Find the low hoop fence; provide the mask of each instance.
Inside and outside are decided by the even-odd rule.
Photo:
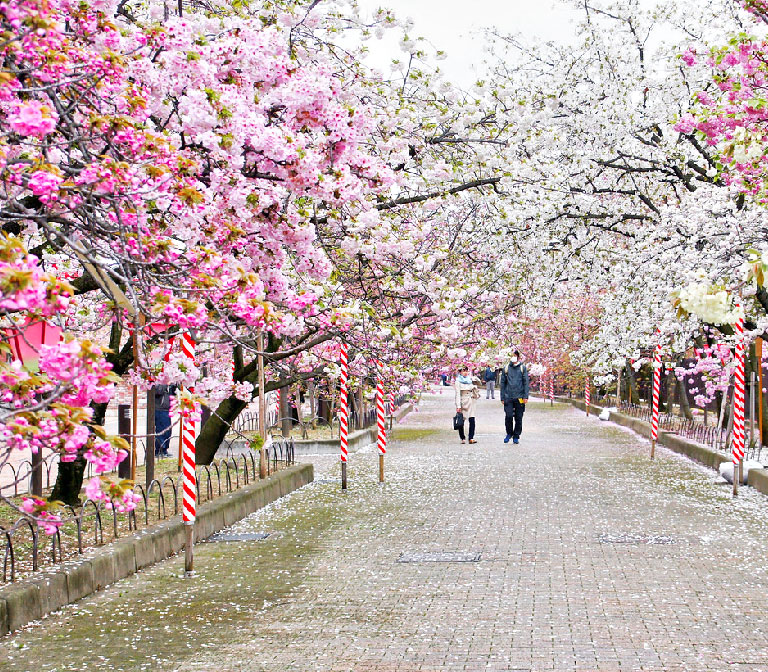
[[[12,496],[17,496],[31,492],[32,488],[31,480],[33,467],[30,460],[24,460],[17,463],[6,462],[0,466],[0,483],[7,483],[12,487],[13,491]],[[55,464],[52,460],[47,460],[38,468],[42,469],[43,477],[43,488],[50,488],[52,484],[52,470]],[[10,493],[4,493],[10,495]]]
[[[2,583],[13,582],[41,569],[81,555],[89,548],[99,546],[178,514],[181,506],[182,476],[180,473],[153,479],[146,488],[144,484],[135,484],[133,491],[141,497],[135,510],[123,513],[88,499],[79,507],[65,506],[62,525],[51,537],[41,531],[34,522],[23,516],[6,526],[0,525],[0,543],[3,547]],[[230,445],[222,458],[216,459],[209,465],[198,465],[196,469],[198,502],[203,503],[259,480],[261,451],[235,451]],[[266,462],[268,475],[295,463],[295,447],[292,439],[275,440],[268,450]]]
[[[695,419],[688,419],[684,417],[667,413],[659,413],[659,429],[670,432],[692,440],[716,450],[725,450],[727,446],[728,433],[726,428],[719,428],[713,425],[707,425]],[[647,406],[622,402],[619,410],[623,413],[650,423],[652,419],[652,409]]]

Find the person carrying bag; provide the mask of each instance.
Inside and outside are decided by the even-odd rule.
[[[468,443],[473,444],[478,443],[474,440],[475,430],[475,413],[476,401],[480,395],[479,391],[475,383],[468,375],[468,367],[463,365],[459,368],[455,384],[455,402],[457,414],[454,417],[454,426],[458,431],[461,444],[465,444],[466,440],[464,429],[464,418],[469,418],[469,424]]]

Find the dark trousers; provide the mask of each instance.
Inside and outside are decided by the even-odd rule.
[[[522,427],[523,415],[525,411],[525,404],[521,403],[518,398],[513,400],[504,402],[505,420],[505,426],[507,435],[513,436],[515,438],[519,438],[522,432]]]
[[[475,417],[469,417],[469,435],[468,437],[470,441],[474,438],[475,430]],[[462,423],[458,430],[460,440],[465,440],[464,423]]]
[[[169,410],[155,410],[155,441],[154,450],[156,456],[168,453],[171,439],[171,424]]]

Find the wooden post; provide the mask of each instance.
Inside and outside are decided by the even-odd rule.
[[[151,386],[146,393],[146,430],[145,467],[146,471],[145,478],[145,486],[148,491],[150,484],[155,477],[155,453],[154,449],[156,429],[155,427],[154,386]]]
[[[384,455],[380,454],[379,457],[379,483],[383,483],[384,481]]]
[[[181,473],[182,466],[183,444],[183,432],[184,422],[182,417],[179,421],[179,433],[178,450],[177,471]]]
[[[130,441],[131,425],[131,419],[130,415],[131,409],[130,405],[126,404],[118,404],[118,434],[127,441]],[[118,464],[118,474],[121,479],[130,479],[132,470],[130,463],[131,459],[130,453],[127,458]]]
[[[748,447],[753,446],[754,436],[755,402],[755,392],[756,380],[755,371],[750,371],[749,398],[749,442]]]
[[[762,352],[762,347],[763,343],[762,338],[757,338],[755,346],[756,357],[758,373],[758,434],[759,446],[762,447],[763,443],[763,381]]]
[[[138,419],[138,387],[134,384],[132,387],[132,420],[131,443],[131,463],[130,478],[135,484],[136,473],[137,451]],[[139,319],[134,321],[133,340],[134,374],[138,368],[138,330],[143,324],[143,320],[140,315]]]
[[[195,527],[194,523],[184,525],[186,534],[185,549],[185,559],[184,563],[185,569],[185,578],[189,578],[194,576],[193,557],[194,535]]]
[[[358,425],[357,429],[362,429],[364,426],[364,415],[365,411],[364,396],[364,383],[362,377],[358,391]]]
[[[732,396],[732,405],[730,410],[727,436],[726,439],[726,448],[728,444],[728,436],[733,437],[733,429],[734,409],[736,393],[734,388],[734,393]],[[739,474],[739,464],[733,464],[733,487],[732,492],[733,496],[738,496]],[[733,438],[731,438],[732,442]]]
[[[259,471],[259,476],[261,479],[266,478],[267,474],[266,435],[266,407],[265,384],[264,359],[263,355],[264,349],[264,337],[262,332],[258,334],[257,341],[258,356],[257,354],[258,366],[259,404],[259,433],[263,441],[262,448],[260,452]]]
[[[722,394],[719,417],[717,423],[717,440],[716,445],[719,450],[726,407],[727,407],[730,388],[730,385]]]
[[[38,497],[42,497],[43,493],[43,464],[42,447],[39,447],[37,452],[32,452],[31,459],[30,493]]]

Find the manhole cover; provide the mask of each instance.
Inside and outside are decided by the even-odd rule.
[[[672,537],[660,535],[628,534],[601,534],[597,536],[600,543],[619,544],[652,545],[667,545],[674,544],[675,540]]]
[[[473,562],[479,562],[481,555],[479,552],[462,552],[441,551],[437,552],[402,552],[397,561],[398,563],[413,563],[436,562],[452,563]]]
[[[208,542],[233,542],[256,541],[265,539],[269,537],[270,533],[237,533],[221,532],[214,534],[207,539]]]

